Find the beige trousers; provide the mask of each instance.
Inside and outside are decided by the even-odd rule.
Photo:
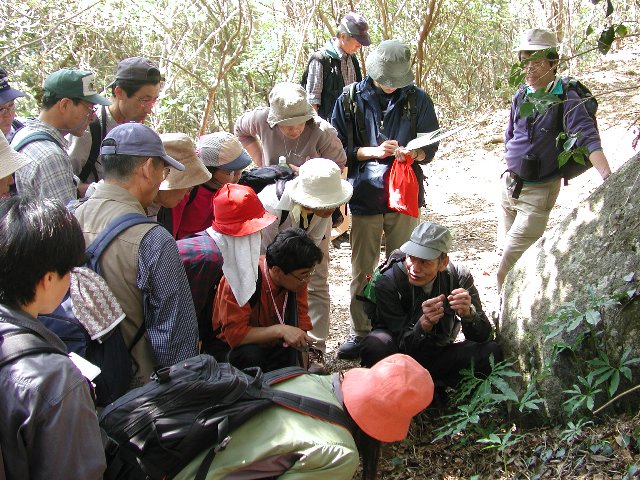
[[[365,336],[371,329],[370,321],[364,312],[361,301],[356,298],[362,291],[367,281],[367,276],[372,274],[380,260],[380,246],[383,231],[385,235],[385,251],[388,255],[394,250],[399,248],[409,239],[412,232],[418,223],[418,219],[401,213],[388,213],[375,215],[352,215],[352,222],[350,238],[352,253],[352,281],[350,287],[351,302],[350,306],[351,322],[351,333],[360,336]]]
[[[317,265],[315,270],[309,281],[308,290],[308,297],[309,313],[312,325],[312,330],[307,333],[314,339],[316,348],[325,353],[326,349],[326,340],[329,334],[330,310],[330,302],[328,278],[329,264],[329,246],[331,231],[331,222],[328,222],[328,227],[324,237],[318,245],[322,251],[323,257],[321,263]]]
[[[535,241],[543,235],[549,218],[550,212],[556,201],[561,187],[561,178],[542,183],[524,183],[518,199],[512,198],[509,187],[513,180],[512,175],[508,172],[502,176],[501,207],[498,217],[499,221],[498,231],[499,241],[503,241],[503,251],[497,274],[498,288],[500,290],[507,274],[522,255]]]

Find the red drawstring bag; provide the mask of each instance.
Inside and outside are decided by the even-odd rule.
[[[406,161],[402,162],[395,159],[391,168],[389,180],[389,202],[388,206],[392,210],[415,217],[419,217],[418,197],[419,193],[419,187],[417,178],[411,166],[415,160],[408,154],[403,154]]]

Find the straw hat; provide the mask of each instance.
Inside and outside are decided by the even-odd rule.
[[[411,357],[403,354],[395,354],[383,359],[370,368],[357,368],[347,371],[342,382],[342,389],[344,404],[356,424],[368,435],[383,442],[391,442],[403,440],[407,435],[412,418],[428,406],[433,398],[434,383],[429,372]]]
[[[287,187],[290,196],[293,201],[307,208],[316,209],[328,209],[335,208],[349,201],[353,192],[353,187],[349,182],[341,179],[340,169],[333,161],[322,158],[315,158],[307,161],[300,167],[298,176],[289,182]]]
[[[160,135],[164,147],[168,155],[184,165],[185,169],[182,172],[172,168],[168,176],[160,185],[160,190],[176,190],[190,188],[204,183],[211,179],[212,175],[206,168],[202,162],[196,155],[193,141],[185,133],[165,133]]]

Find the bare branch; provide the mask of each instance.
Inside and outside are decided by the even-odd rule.
[[[101,2],[103,0],[98,0],[93,3],[85,8],[77,12],[70,16],[59,21],[53,21],[54,25],[49,30],[39,37],[31,41],[22,44],[10,50],[4,54],[0,56],[0,62],[4,61],[4,60],[20,50],[28,46],[36,44],[40,42],[54,33],[59,27],[63,26],[71,20],[79,16],[85,12],[91,9]]]

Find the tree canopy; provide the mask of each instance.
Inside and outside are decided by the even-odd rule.
[[[18,102],[19,114],[26,115],[35,113],[41,85],[48,74],[62,67],[77,67],[94,70],[101,87],[111,82],[118,61],[129,56],[144,56],[158,63],[166,80],[151,124],[160,131],[182,131],[191,135],[218,130],[231,130],[235,119],[245,110],[267,103],[268,92],[277,81],[299,81],[310,54],[334,34],[339,19],[349,10],[359,11],[368,19],[373,44],[360,52],[361,61],[380,40],[396,38],[410,45],[413,51],[416,83],[431,93],[443,122],[452,121],[478,109],[504,104],[513,92],[508,83],[510,67],[516,59],[511,51],[521,30],[538,26],[555,30],[563,44],[563,55],[572,57],[596,44],[598,38],[609,39],[610,46],[623,23],[631,24],[638,15],[638,4],[630,0],[622,0],[613,7],[609,0],[570,2],[563,0],[538,0],[526,3],[504,0],[369,0],[342,2],[330,0],[196,0],[187,3],[176,0],[69,0],[63,3],[46,0],[17,0],[0,4],[0,64],[9,71],[11,82],[28,94],[27,101]],[[570,68],[581,58],[589,59],[589,55],[575,58],[568,64]]]

